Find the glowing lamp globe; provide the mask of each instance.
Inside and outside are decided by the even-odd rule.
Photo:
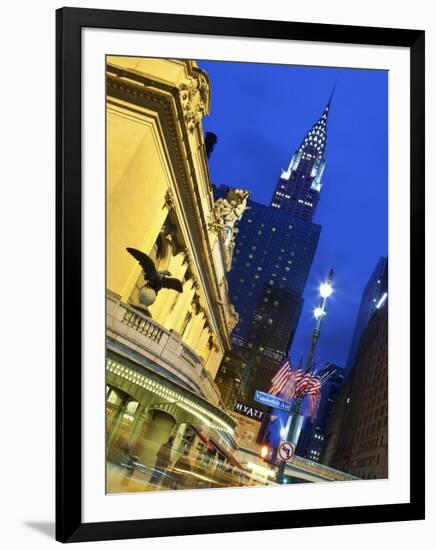
[[[328,283],[322,283],[320,287],[320,294],[322,298],[327,298],[332,294],[333,290],[330,284]]]
[[[325,316],[325,311],[320,307],[316,307],[314,311],[314,316],[316,320],[320,319],[324,314]]]
[[[145,286],[139,291],[138,298],[139,303],[144,306],[147,307],[151,305],[155,302],[156,296],[156,292],[151,288]]]

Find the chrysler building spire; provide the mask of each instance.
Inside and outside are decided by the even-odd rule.
[[[325,166],[325,153],[327,137],[327,126],[328,118],[335,87],[333,89],[328,102],[320,117],[310,129],[292,158],[287,170],[283,170],[271,201],[271,206],[287,211],[304,220],[312,220],[316,210],[322,185],[322,177]]]

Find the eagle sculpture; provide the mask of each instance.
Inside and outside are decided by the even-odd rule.
[[[168,270],[158,271],[157,270],[153,261],[148,255],[136,249],[128,247],[126,249],[138,262],[142,268],[146,287],[153,290],[156,295],[162,288],[174,289],[181,294],[183,291],[182,282],[178,279],[170,276],[172,275]]]

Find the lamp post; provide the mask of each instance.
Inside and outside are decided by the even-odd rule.
[[[327,280],[321,284],[319,289],[321,300],[320,304],[315,308],[314,313],[316,324],[312,334],[311,344],[306,364],[305,372],[307,372],[312,368],[313,358],[316,346],[321,334],[321,323],[327,312],[327,301],[333,291],[332,285],[333,273],[333,269],[331,269],[328,276]],[[296,449],[303,424],[304,417],[300,413],[301,405],[303,398],[297,397],[294,401],[292,408],[283,439],[291,442]],[[277,472],[277,481],[283,484],[285,476],[284,475],[286,464],[283,460],[279,465]]]
[[[306,372],[312,368],[313,358],[316,346],[321,334],[321,323],[327,312],[326,308],[328,299],[331,295],[333,291],[332,285],[333,273],[333,269],[331,269],[328,276],[327,280],[321,284],[319,290],[321,298],[321,303],[314,309],[314,316],[316,320],[316,324],[312,334],[311,344],[306,364]]]

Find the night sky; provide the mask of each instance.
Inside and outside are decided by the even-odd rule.
[[[292,358],[297,361],[301,353],[307,354],[314,323],[312,312],[319,300],[318,286],[332,266],[334,270],[334,293],[328,302],[328,313],[324,320],[316,354],[322,365],[328,361],[345,366],[361,296],[366,283],[379,258],[387,255],[387,211],[388,189],[387,138],[388,72],[381,71],[198,61],[199,66],[207,71],[211,82],[211,114],[203,119],[204,130],[216,133],[219,139],[209,162],[213,184],[249,189],[252,199],[268,205],[282,169],[286,169],[293,154],[312,125],[320,116],[336,83],[336,87],[329,115],[325,169],[321,194],[314,221],[322,226],[321,236],[304,294],[305,303],[291,351]]]

